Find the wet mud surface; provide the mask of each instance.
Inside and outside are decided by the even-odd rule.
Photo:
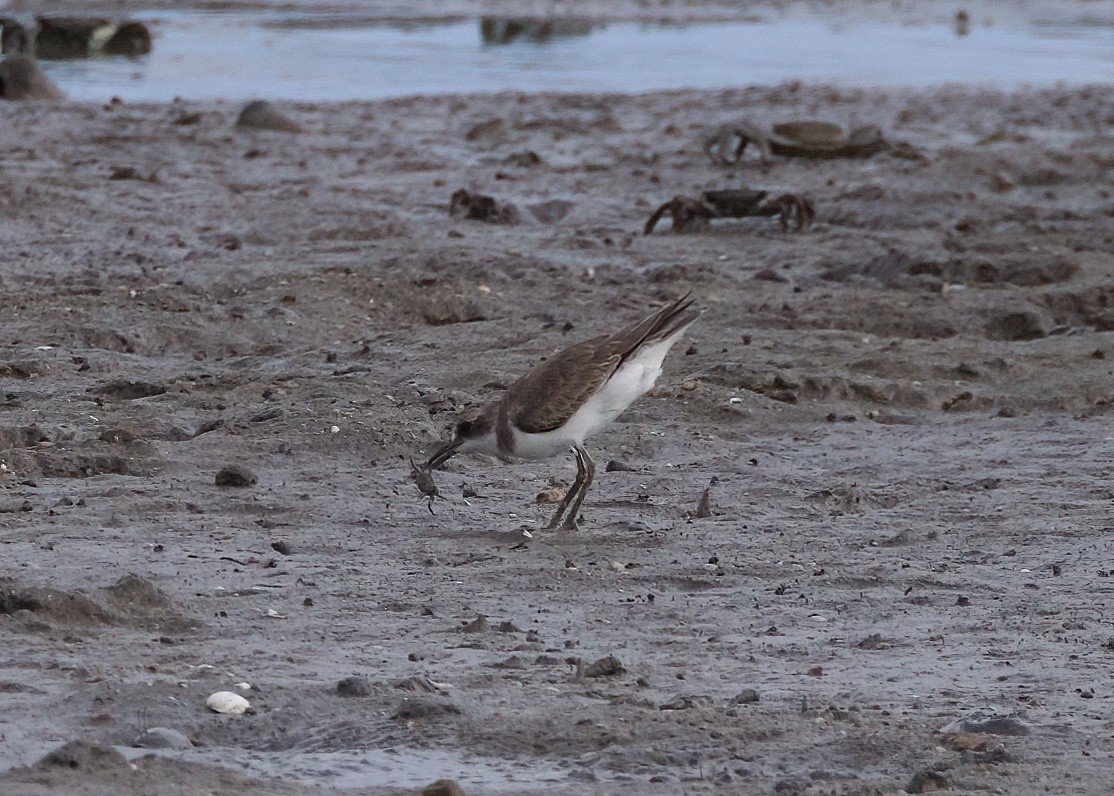
[[[411,793],[444,776],[471,793],[705,793],[862,794],[911,792],[1106,793],[1112,761],[1114,542],[1114,210],[1110,88],[1003,93],[962,89],[875,92],[790,87],[621,96],[471,96],[280,108],[303,133],[235,128],[236,104],[5,106],[0,282],[5,308],[0,354],[0,761],[0,793],[158,793],[169,777],[186,793]],[[540,532],[553,507],[535,496],[572,480],[572,459],[513,464],[461,456],[436,475],[440,498],[426,498],[411,479],[461,410],[492,397],[526,368],[567,344],[599,334],[691,289],[706,312],[668,359],[658,388],[588,444],[600,467],[577,533]],[[922,155],[713,164],[700,149],[706,129],[742,115],[767,122],[816,117],[878,126]],[[809,195],[817,211],[812,228],[787,234],[772,217],[717,221],[698,234],[640,233],[647,216],[671,196],[742,187]],[[449,216],[450,196],[462,188],[520,210],[514,224]],[[223,716],[204,707],[209,693],[239,689],[254,710]]]

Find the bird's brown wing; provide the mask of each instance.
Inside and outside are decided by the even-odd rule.
[[[646,343],[668,337],[693,321],[699,313],[689,310],[693,300],[686,295],[643,319],[610,335],[604,335],[572,346],[558,353],[526,374],[511,385],[503,399],[509,420],[527,433],[542,433],[556,429],[571,417],[574,412],[604,384],[623,362]]]
[[[527,433],[542,433],[554,430],[566,422],[579,407],[598,390],[614,372],[622,360],[618,354],[609,354],[600,346],[608,341],[609,336],[601,336],[575,345],[558,353],[517,380],[510,386],[503,399],[510,421]]]

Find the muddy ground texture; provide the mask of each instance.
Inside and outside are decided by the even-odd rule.
[[[471,96],[283,107],[305,133],[236,130],[233,104],[5,105],[0,276],[4,305],[0,359],[0,756],[0,793],[213,793],[413,793],[439,776],[457,779],[468,794],[887,794],[904,792],[1107,793],[1114,764],[1114,421],[1114,120],[1111,88],[1000,92],[972,89],[877,92],[796,86],[636,96]],[[459,456],[437,478],[444,498],[429,505],[410,480],[409,459],[428,456],[460,410],[491,398],[533,362],[691,290],[707,311],[669,358],[657,390],[589,444],[601,468],[576,534],[539,531],[552,509],[534,496],[572,479],[570,460],[512,464]],[[809,116],[879,126],[923,155],[714,165],[699,148],[705,127],[739,115],[768,122]],[[818,209],[814,228],[792,235],[766,217],[717,223],[704,234],[640,233],[651,210],[674,195],[741,186],[809,194]],[[449,195],[462,186],[517,205],[525,223],[511,226],[449,218]],[[224,716],[205,709],[209,693],[240,688],[254,712]]]

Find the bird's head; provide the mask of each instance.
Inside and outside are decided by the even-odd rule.
[[[490,406],[479,410],[472,411],[461,417],[454,426],[451,440],[436,451],[427,462],[427,468],[436,469],[442,465],[455,454],[469,449],[469,443],[475,443],[488,437],[494,429],[495,417],[494,410]]]

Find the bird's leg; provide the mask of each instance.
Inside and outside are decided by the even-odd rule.
[[[578,464],[578,479],[582,482],[575,499],[569,509],[564,524],[561,526],[562,530],[578,530],[577,518],[585,496],[594,479],[595,471],[595,464],[583,447],[578,446],[574,449]]]
[[[551,530],[556,529],[571,502],[574,500],[577,493],[583,486],[584,475],[584,471],[580,461],[580,457],[575,448],[572,448],[576,460],[578,469],[576,477],[563,498],[550,522],[546,525],[546,530]]]
[[[556,529],[570,504],[576,499],[576,495],[585,487],[584,482],[586,470],[581,460],[580,448],[574,447],[572,450],[576,459],[577,467],[577,475],[558,507],[556,512],[551,520],[547,525],[545,529],[550,530]]]

